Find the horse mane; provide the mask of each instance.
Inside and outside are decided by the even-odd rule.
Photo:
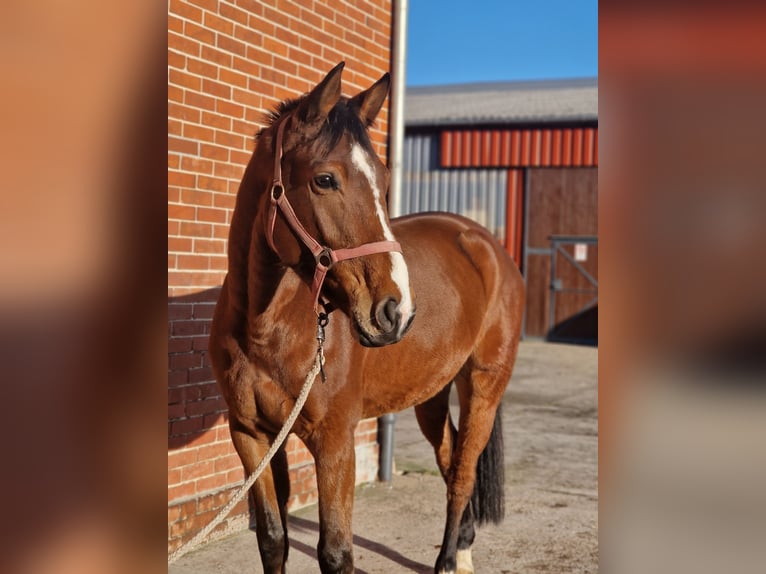
[[[316,137],[316,145],[325,153],[334,148],[345,133],[349,134],[354,142],[359,143],[369,152],[375,152],[368,134],[367,127],[359,117],[356,104],[350,99],[342,96],[329,113],[327,118]],[[295,112],[309,94],[305,94],[297,98],[283,100],[264,114],[265,127],[261,128],[256,135],[256,142],[262,136],[264,132],[275,126],[284,115]]]

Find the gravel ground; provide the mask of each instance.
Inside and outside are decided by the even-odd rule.
[[[476,572],[508,574],[548,572],[555,573],[593,573],[598,571],[597,520],[597,348],[525,341],[520,346],[516,367],[503,401],[506,466],[506,519],[502,525],[479,529],[472,553]],[[397,416],[395,446],[396,473],[392,482],[367,485],[357,488],[354,512],[355,565],[358,574],[374,574],[408,572],[431,574],[443,533],[446,489],[436,469],[432,450],[419,431],[412,408]],[[169,574],[237,574],[261,572],[254,532],[243,531],[186,555],[169,568]],[[290,555],[287,571],[293,574],[318,572],[315,547],[318,539],[318,519],[316,506],[294,512],[289,519]]]

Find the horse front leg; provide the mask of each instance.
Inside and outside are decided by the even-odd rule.
[[[318,548],[319,563],[322,574],[347,574],[354,573],[352,519],[355,478],[355,458],[353,432],[353,427],[343,433],[324,437],[320,440],[311,442],[309,446],[315,459],[319,501],[320,534]]]
[[[253,505],[256,533],[264,574],[285,574],[285,565],[288,554],[287,523],[287,512],[286,507],[289,496],[289,479],[286,456],[284,448],[280,448],[251,489],[250,494]],[[268,436],[249,430],[230,418],[230,428],[232,440],[245,469],[246,477],[250,475],[271,446]]]

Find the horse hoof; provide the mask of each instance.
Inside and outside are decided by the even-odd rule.
[[[469,548],[458,550],[456,555],[457,561],[457,569],[456,574],[474,574],[474,569],[473,565],[471,551],[470,546]]]

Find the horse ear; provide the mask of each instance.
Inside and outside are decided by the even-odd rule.
[[[341,77],[345,62],[339,62],[325,77],[306,97],[300,108],[300,115],[302,120],[309,122],[325,118],[336,104],[341,96]]]
[[[390,74],[386,73],[374,84],[368,89],[358,94],[350,100],[350,104],[356,108],[359,116],[368,128],[372,125],[380,110],[388,94],[390,85]]]

